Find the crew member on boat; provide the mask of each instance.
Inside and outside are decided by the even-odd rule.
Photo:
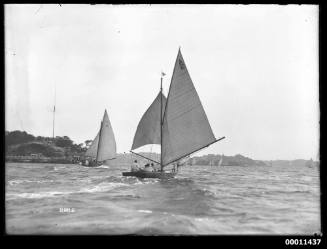
[[[91,159],[89,163],[89,166],[96,166],[96,161],[94,158],[93,160]]]
[[[153,165],[155,164],[151,163],[151,167],[152,167],[154,171],[159,171],[160,169],[160,165],[159,164]]]
[[[154,171],[153,167],[150,166],[150,164],[146,164],[144,170],[145,171],[149,172],[153,172]]]
[[[171,171],[174,172],[176,171],[176,163],[173,163],[173,166]]]
[[[131,171],[134,172],[139,171],[140,170],[139,166],[136,159],[135,161],[134,159],[134,162],[132,166],[131,167]]]
[[[179,162],[177,162],[176,165],[176,172],[179,172],[179,167],[183,165]]]

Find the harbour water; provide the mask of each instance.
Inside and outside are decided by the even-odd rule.
[[[92,168],[83,167],[78,165],[58,164],[6,163],[6,233],[11,234],[107,234],[172,235],[181,234],[185,235],[268,234],[309,234],[320,233],[320,194],[319,169],[293,166],[286,167],[276,166],[225,166],[221,167],[199,166],[185,166],[176,178],[167,180],[149,179],[142,180],[132,177],[123,177],[120,172],[129,169],[125,166]]]

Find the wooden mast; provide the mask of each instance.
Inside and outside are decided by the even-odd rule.
[[[53,117],[53,126],[52,135],[54,141],[54,131],[55,127],[54,129],[55,125],[55,112],[56,98],[56,85],[55,83],[55,87],[54,102]]]
[[[54,140],[54,133],[55,119],[55,106],[54,104],[53,115],[53,127],[52,136]]]
[[[163,171],[162,160],[163,162],[162,157],[163,157],[162,152],[162,129],[163,125],[162,114],[162,88],[163,72],[161,75],[160,95],[160,146],[161,144],[160,161],[161,171]]]
[[[96,164],[97,166],[98,160],[99,147],[100,143],[101,135],[102,125],[103,121],[101,121],[99,135],[98,144],[97,149]]]

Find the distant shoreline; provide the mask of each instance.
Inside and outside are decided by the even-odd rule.
[[[26,163],[45,163],[62,164],[72,164],[76,163],[72,160],[67,158],[33,158],[29,156],[7,156],[5,160],[5,162],[9,162]]]
[[[319,162],[308,160],[301,159],[293,160],[283,160],[263,161],[259,161],[250,159],[251,161],[246,162],[241,160],[236,163],[228,162],[219,166],[216,164],[210,165],[209,161],[206,160],[207,157],[219,156],[217,155],[205,155],[207,156],[194,157],[189,160],[186,164],[188,166],[200,166],[221,167],[246,166],[266,166],[270,167],[277,166],[281,166],[285,167],[292,166],[300,167],[304,166],[309,167],[319,167]],[[46,157],[37,158],[30,156],[6,156],[5,163],[36,163],[59,164],[78,164],[79,162],[78,160],[70,158]],[[135,158],[131,159],[129,154],[120,154],[120,159],[115,160],[115,163],[120,164],[128,164],[132,162]],[[140,163],[146,163],[146,160],[139,160]],[[228,158],[234,158],[233,156]]]
[[[6,131],[5,146],[6,155],[4,160],[7,162],[49,163],[78,164],[83,158],[92,141],[93,140],[86,140],[84,144],[76,144],[67,136],[53,138],[49,137],[34,136],[23,131],[16,130],[11,132]],[[221,154],[206,154],[208,155],[197,156],[195,155],[188,158],[185,162],[188,165],[211,166],[247,166],[251,165],[262,166],[270,166],[281,165],[286,167],[289,166],[303,166],[313,167],[319,165],[317,161],[301,159],[291,160],[255,160],[240,154],[229,156]],[[147,163],[149,160],[130,154],[132,153],[117,153],[117,158],[111,162],[119,165],[120,163],[129,164],[134,160],[138,160],[139,163]],[[158,153],[140,152],[141,155],[160,161],[160,156]]]

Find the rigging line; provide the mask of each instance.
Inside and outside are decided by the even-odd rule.
[[[156,161],[144,156],[139,154],[132,151],[129,151],[132,153],[144,158],[154,162],[158,164],[160,164],[160,163]]]
[[[43,6],[41,4],[40,6],[34,14],[37,14],[39,11]]]
[[[56,99],[56,82],[54,82],[55,85],[54,86],[55,90],[54,88],[54,101],[53,116],[53,129],[52,134],[53,140],[54,138],[55,123],[55,113]]]
[[[98,161],[99,148],[100,144],[101,135],[102,129],[103,121],[101,121],[99,135],[97,149],[96,162]]]
[[[150,149],[151,156],[152,154],[153,143],[151,146],[151,151]]]

